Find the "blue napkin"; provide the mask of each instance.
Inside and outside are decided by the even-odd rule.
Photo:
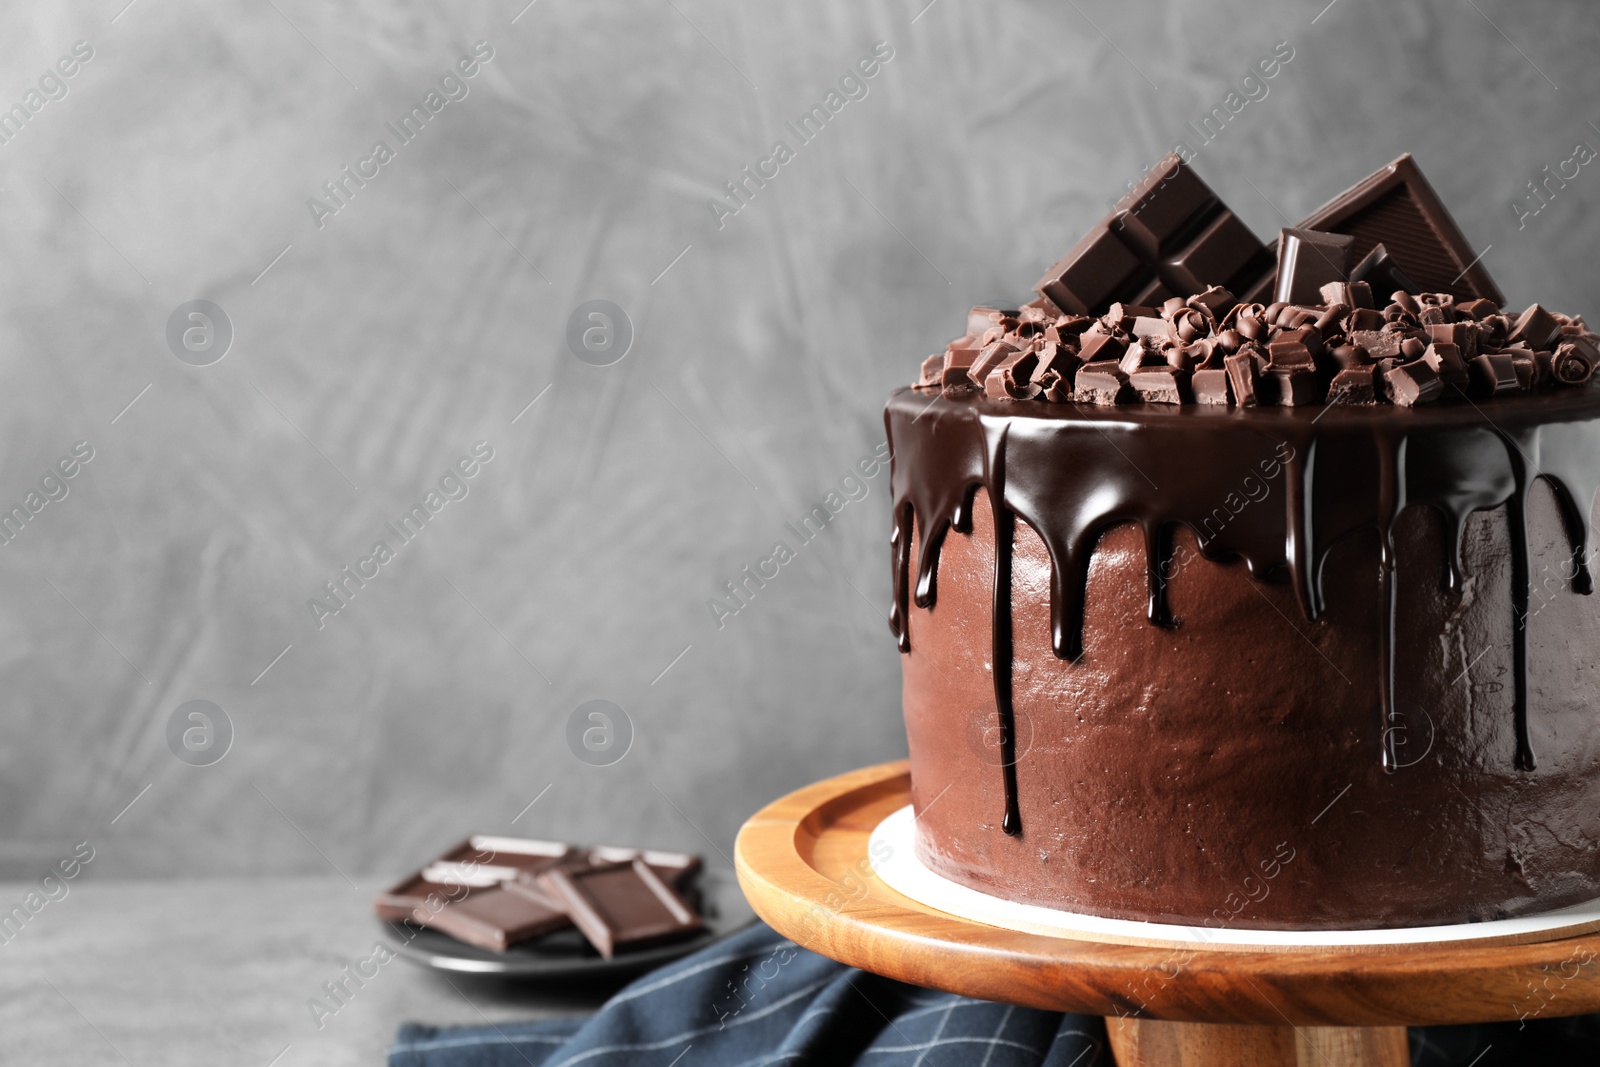
[[[1112,1067],[1104,1023],[1100,1017],[1049,1012],[982,1001],[910,986],[851,968],[800,948],[759,922],[697,953],[637,979],[588,1017],[485,1026],[441,1027],[403,1024],[389,1056],[390,1067],[610,1067],[629,1063],[674,1067],[860,1064],[885,1067]],[[1600,1015],[1475,1026],[1417,1028],[1410,1032],[1415,1067],[1495,1067],[1502,1064],[1590,1064],[1600,1061]]]

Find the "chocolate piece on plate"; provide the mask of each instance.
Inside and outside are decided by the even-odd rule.
[[[1347,281],[1352,261],[1350,252],[1355,238],[1347,234],[1328,233],[1300,228],[1284,228],[1280,234],[1274,300],[1300,305],[1322,303],[1324,287],[1331,283],[1343,283]],[[1333,301],[1350,305],[1349,299]]]
[[[576,850],[566,843],[489,835],[475,835],[447,850],[425,868],[376,896],[374,900],[374,913],[385,920],[396,921],[411,918],[414,911],[423,906],[438,907],[442,902],[462,899],[473,891],[492,887],[522,871],[539,871],[576,856]]]
[[[1449,292],[1459,300],[1488,299],[1503,306],[1504,297],[1482,264],[1479,251],[1472,247],[1409,153],[1335,197],[1300,223],[1300,228],[1347,234],[1355,238],[1351,255],[1363,258],[1380,243],[1406,275],[1424,292]],[[1375,292],[1384,291],[1374,283]]]
[[[586,857],[591,864],[630,862],[636,859],[641,859],[676,888],[682,891],[702,869],[702,857],[692,854],[614,846],[596,846],[587,850]]]
[[[416,908],[410,917],[414,922],[438,930],[466,943],[501,953],[512,945],[567,927],[572,922],[562,908],[544,897],[536,897],[509,885],[495,885],[471,891],[460,899],[447,901],[436,908],[424,904]],[[529,872],[523,871],[520,875],[527,878]]]
[[[1168,154],[1036,284],[1036,290],[1070,314],[1099,314],[1115,301],[1156,307],[1172,296],[1195,296],[1217,285],[1237,294],[1255,291],[1272,272],[1271,254],[1176,154]]]
[[[556,868],[539,876],[536,885],[561,906],[600,954],[608,959],[621,951],[688,936],[701,929],[701,920],[684,899],[641,858],[630,861],[577,868]]]
[[[393,922],[409,919],[414,911],[431,901],[437,905],[449,900],[462,898],[470,893],[470,887],[428,881],[418,872],[376,895],[373,902],[373,912],[381,919]]]

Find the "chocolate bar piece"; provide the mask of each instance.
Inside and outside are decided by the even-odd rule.
[[[438,930],[466,943],[501,953],[512,945],[565,928],[572,923],[563,909],[544,897],[535,897],[524,891],[499,884],[490,887],[473,890],[460,899],[445,902],[436,909],[425,904],[415,908],[410,917],[414,922]]]
[[[1035,289],[1070,314],[1098,314],[1117,301],[1155,307],[1174,296],[1188,297],[1220,285],[1233,293],[1253,292],[1272,271],[1271,254],[1176,154],[1170,154],[1159,163],[1036,284]]]
[[[613,846],[597,846],[589,849],[586,854],[587,861],[592,864],[604,864],[642,860],[676,889],[683,890],[701,870],[702,862],[699,856],[691,854]]]
[[[1350,272],[1351,284],[1366,284],[1371,294],[1388,294],[1396,291],[1415,292],[1420,291],[1415,283],[1391,258],[1385,245],[1380,242],[1372,248]]]
[[[1335,197],[1300,223],[1300,228],[1352,235],[1352,255],[1360,259],[1381,243],[1416,286],[1405,286],[1409,291],[1449,292],[1459,300],[1488,299],[1500,306],[1505,298],[1409,153]],[[1384,290],[1374,282],[1376,293]]]
[[[473,890],[488,888],[523,871],[537,872],[576,856],[576,850],[565,843],[489,835],[475,835],[449,849],[425,868],[377,895],[373,905],[375,914],[388,921],[408,920],[418,908],[463,899]]]
[[[555,868],[539,876],[535,885],[558,903],[601,955],[611,959],[617,952],[692,935],[701,928],[701,921],[690,906],[642,858],[626,863],[601,864],[582,868]]]
[[[1278,259],[1274,300],[1301,305],[1321,303],[1323,287],[1331,283],[1345,283],[1352,263],[1350,256],[1354,238],[1347,234],[1338,234],[1298,228],[1283,228],[1278,245]]]

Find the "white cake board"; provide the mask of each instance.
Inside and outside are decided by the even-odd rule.
[[[868,855],[887,857],[873,865],[874,872],[891,888],[914,901],[956,917],[996,927],[1049,936],[1130,944],[1178,944],[1197,947],[1278,950],[1301,948],[1343,948],[1356,949],[1478,942],[1522,943],[1557,939],[1600,930],[1600,900],[1538,915],[1467,924],[1396,929],[1291,931],[1199,927],[1104,918],[1005,900],[952,881],[927,868],[916,854],[914,812],[909,804],[886,817],[871,834]]]

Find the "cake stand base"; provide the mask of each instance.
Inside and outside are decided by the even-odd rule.
[[[1286,1027],[1172,1022],[1131,1018],[1107,1019],[1111,1045],[1118,1067],[1277,1067],[1283,1065],[1306,1067],[1408,1067],[1410,1061],[1406,1027]]]
[[[1523,944],[1482,943],[1258,950],[1177,944],[1127,944],[1001,928],[943,912],[901,894],[877,877],[868,846],[875,828],[911,799],[908,767],[903,761],[853,772],[798,790],[755,814],[739,832],[735,860],[741,886],[755,911],[776,931],[832,959],[907,983],[1020,1006],[1107,1016],[1113,1053],[1122,1067],[1282,1067],[1289,1065],[1400,1067],[1407,1062],[1405,1027],[1554,1017],[1600,1010],[1600,935],[1564,936]]]

